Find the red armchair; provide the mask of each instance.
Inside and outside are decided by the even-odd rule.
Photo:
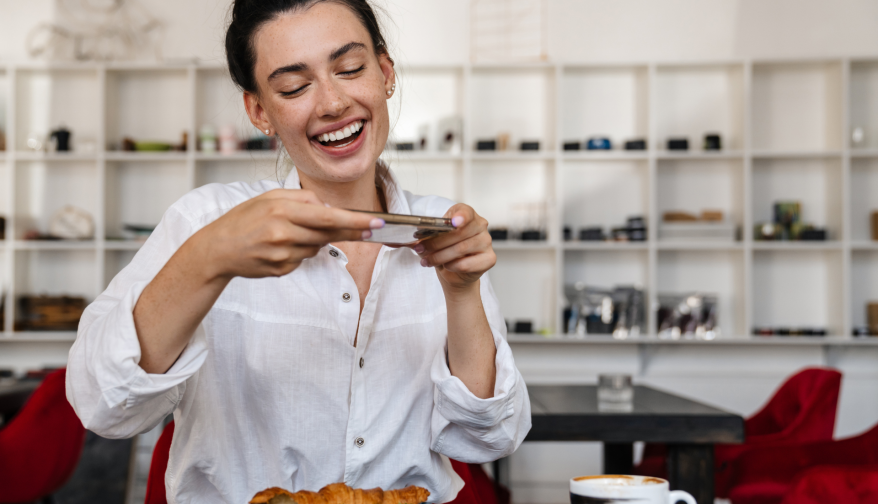
[[[795,485],[802,485],[797,494],[807,493],[811,488],[808,483],[801,480],[809,475],[806,470],[814,468],[815,472],[821,466],[846,466],[850,470],[860,470],[866,466],[878,464],[878,424],[866,432],[857,436],[836,441],[824,441],[793,446],[787,445],[777,445],[757,447],[741,455],[735,464],[729,476],[731,490],[729,496],[734,504],[779,504]],[[838,470],[833,470],[820,477],[825,481],[833,478],[838,479]],[[833,498],[826,502],[859,502]],[[869,486],[867,481],[861,484]]]
[[[715,445],[715,492],[718,497],[727,497],[731,489],[729,478],[736,460],[741,455],[754,447],[780,443],[804,443],[813,441],[832,440],[841,380],[841,372],[826,368],[807,368],[791,376],[775,393],[764,407],[745,422],[745,443],[738,445]],[[643,461],[634,471],[639,474],[666,478],[666,466],[667,450],[665,445],[649,444],[645,447]]]
[[[823,504],[831,502],[836,502],[848,504],[872,504],[878,502],[878,465],[868,465],[859,467],[843,466],[818,466],[801,472],[792,483],[791,488],[784,496],[781,504]]]
[[[48,375],[27,401],[21,410],[0,432],[0,503],[29,502],[45,498],[55,492],[70,478],[78,463],[85,440],[85,430],[66,398],[65,387],[65,370],[61,369]]]
[[[453,468],[466,484],[457,497],[451,504],[509,504],[509,492],[503,494],[503,502],[498,502],[493,483],[479,464],[467,464],[453,460],[451,460]],[[167,469],[170,448],[174,430],[174,423],[170,422],[164,429],[154,449],[148,480],[145,504],[167,504],[164,476]]]

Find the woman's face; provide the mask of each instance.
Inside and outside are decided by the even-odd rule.
[[[352,182],[371,172],[386,143],[389,130],[389,120],[386,100],[394,80],[392,62],[384,55],[376,56],[368,31],[347,7],[333,2],[321,2],[303,10],[283,15],[263,26],[254,37],[256,53],[255,77],[259,88],[258,96],[245,94],[245,102],[252,121],[262,130],[270,129],[278,134],[298,169],[310,178],[332,182]]]

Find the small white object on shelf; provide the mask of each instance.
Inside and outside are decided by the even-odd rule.
[[[688,242],[692,241],[727,242],[735,242],[736,228],[735,224],[727,221],[694,221],[692,222],[674,222],[670,223],[664,222],[659,224],[658,231],[659,239],[663,241],[672,242]]]

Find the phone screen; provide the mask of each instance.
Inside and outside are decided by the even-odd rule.
[[[451,222],[451,219],[443,218],[372,212],[353,210],[358,212],[365,213],[384,220],[386,225],[382,228],[372,230],[372,236],[364,241],[393,245],[410,245],[451,231],[455,229]]]

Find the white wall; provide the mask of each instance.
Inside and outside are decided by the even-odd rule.
[[[686,60],[749,57],[755,58],[875,55],[878,51],[878,3],[871,0],[546,0],[549,6],[549,55],[553,60],[582,62],[609,61]],[[385,7],[393,21],[386,29],[400,61],[461,63],[468,60],[468,0],[372,0]],[[222,40],[229,0],[138,0],[141,5],[167,25],[163,54],[168,58],[199,58],[210,61],[223,59]],[[32,26],[55,18],[55,2],[73,0],[0,0],[0,60],[26,60],[25,37]]]

